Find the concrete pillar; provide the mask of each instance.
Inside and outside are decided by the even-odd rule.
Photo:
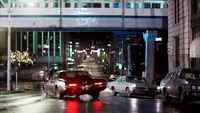
[[[154,84],[155,74],[155,42],[153,41],[149,41],[148,44],[148,53],[147,62],[148,60],[147,65],[147,75],[148,81],[150,84]]]

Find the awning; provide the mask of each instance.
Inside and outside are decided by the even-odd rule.
[[[192,42],[190,46],[190,58],[200,58],[200,37],[196,38],[192,41]]]

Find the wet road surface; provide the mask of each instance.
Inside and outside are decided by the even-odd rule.
[[[61,100],[54,98],[56,97],[45,98],[43,93],[34,94],[34,96],[30,96],[26,98],[18,99],[14,100],[13,102],[9,101],[8,102],[4,101],[4,104],[8,104],[11,105],[10,107],[7,107],[7,109],[1,109],[0,112],[3,113],[199,113],[200,109],[200,103],[198,102],[193,102],[186,106],[181,105],[177,100],[173,100],[172,103],[168,104],[163,103],[163,96],[159,95],[156,96],[154,100],[148,97],[144,97],[128,98],[123,94],[119,94],[116,96],[112,96],[112,93],[109,91],[104,91],[102,92],[101,92],[98,100],[92,101],[89,95],[84,95],[80,97],[80,99],[69,98],[65,98]],[[32,103],[28,103],[26,102],[32,100],[30,99],[34,99],[38,101],[32,101]],[[14,102],[16,106],[13,106],[12,107],[12,103],[14,105]],[[40,98],[39,101],[35,98]],[[17,96],[20,97],[20,95]],[[18,105],[16,105],[17,102]]]

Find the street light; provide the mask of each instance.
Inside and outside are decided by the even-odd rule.
[[[11,5],[11,0],[8,0],[8,15],[9,13],[8,18],[8,44],[7,57],[8,55],[7,60],[7,91],[10,91],[10,86],[11,78],[10,74],[11,68],[10,59],[10,55],[11,41],[11,8],[10,3]]]

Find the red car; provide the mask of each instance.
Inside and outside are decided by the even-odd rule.
[[[94,101],[96,99],[98,99],[100,91],[103,91],[106,87],[106,80],[93,77],[88,71],[82,70],[60,70],[62,71],[58,71],[52,75],[48,81],[44,83],[42,88],[46,95],[46,96],[53,95],[60,99],[64,97],[65,95],[72,96],[76,95],[74,96],[77,98],[81,95],[85,94],[89,94],[93,97]]]

